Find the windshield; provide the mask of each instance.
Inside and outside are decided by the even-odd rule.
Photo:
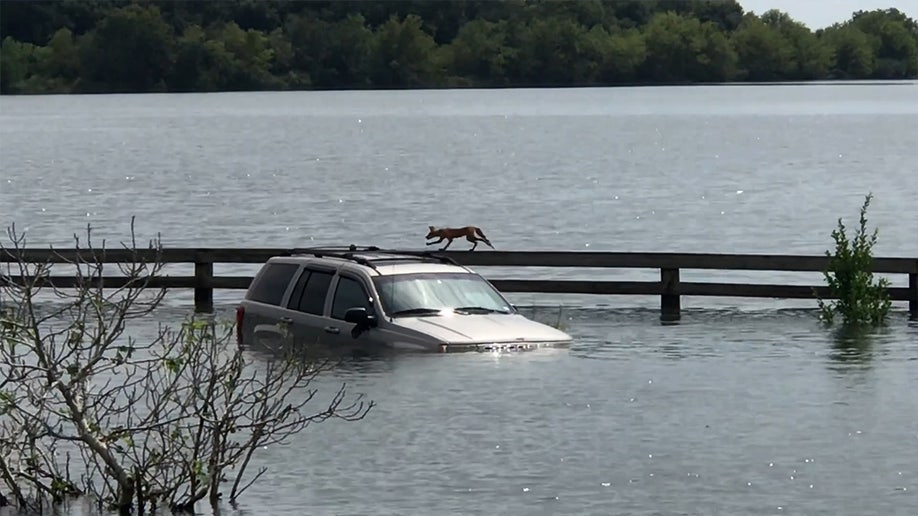
[[[373,277],[384,311],[392,316],[409,315],[434,315],[443,310],[466,311],[472,313],[490,313],[495,312],[508,313],[512,311],[511,307],[493,287],[477,274],[467,273],[419,273]]]

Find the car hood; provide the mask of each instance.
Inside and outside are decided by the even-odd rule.
[[[394,324],[426,334],[442,342],[457,344],[526,342],[570,341],[571,337],[565,333],[547,325],[531,320],[520,314],[447,314],[431,316],[395,318]]]

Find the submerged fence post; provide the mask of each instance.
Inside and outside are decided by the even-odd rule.
[[[918,272],[909,273],[909,313],[912,318],[918,319]]]
[[[195,280],[194,295],[195,313],[212,313],[213,311],[213,259],[211,256],[201,253],[195,254]]]
[[[663,268],[661,271],[661,280],[663,292],[661,298],[661,321],[668,322],[678,321],[681,317],[681,301],[678,293],[679,279],[679,269],[675,268]]]

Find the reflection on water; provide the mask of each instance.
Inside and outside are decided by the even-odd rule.
[[[860,325],[843,325],[830,329],[832,337],[834,353],[829,354],[832,358],[841,362],[868,363],[873,359],[875,341],[880,340],[884,336],[889,336],[889,331]]]

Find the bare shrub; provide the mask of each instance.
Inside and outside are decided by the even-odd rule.
[[[220,324],[211,317],[189,317],[177,328],[161,327],[149,341],[140,342],[127,331],[130,321],[151,316],[167,292],[157,284],[163,269],[161,245],[158,236],[144,248],[137,247],[132,219],[131,240],[117,251],[129,256],[117,265],[118,277],[103,276],[105,244],[94,248],[89,227],[84,242],[74,235],[77,253],[52,252],[49,259],[39,260],[29,254],[24,237],[12,227],[7,231],[11,245],[0,246],[0,256],[6,257],[6,265],[0,272],[0,485],[7,501],[25,508],[82,496],[91,498],[100,509],[139,514],[164,506],[174,511],[193,511],[196,503],[206,499],[214,508],[225,494],[231,504],[266,471],[262,468],[250,475],[247,471],[255,449],[282,442],[311,424],[335,418],[351,421],[361,420],[375,404],[358,396],[348,402],[345,384],[317,411],[306,410],[317,392],[309,383],[334,365],[329,359],[319,360],[288,346],[263,349],[257,361],[232,341],[232,324]],[[73,277],[60,282],[50,275],[52,266],[72,269]]]

